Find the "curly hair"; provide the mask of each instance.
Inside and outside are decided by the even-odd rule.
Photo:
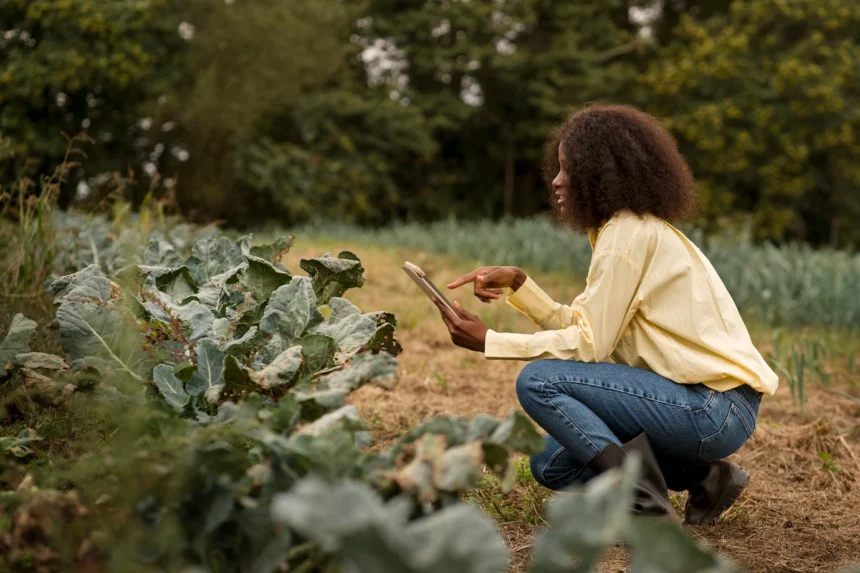
[[[560,220],[578,232],[601,228],[618,211],[628,210],[638,215],[651,214],[672,223],[682,221],[696,212],[697,204],[693,177],[672,136],[655,117],[629,106],[589,106],[573,114],[548,137],[543,164],[544,178],[549,187],[560,169],[559,148],[563,148],[568,185],[563,191],[565,212],[561,213],[557,200],[550,201]]]

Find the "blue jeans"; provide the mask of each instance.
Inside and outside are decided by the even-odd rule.
[[[516,388],[520,403],[528,415],[547,432],[545,450],[530,459],[532,473],[539,483],[551,489],[562,489],[574,483],[584,483],[594,476],[585,465],[610,443],[622,444],[645,432],[660,463],[675,461],[711,461],[721,459],[737,451],[749,438],[755,429],[761,394],[747,385],[725,392],[718,392],[701,384],[687,385],[674,382],[649,371],[611,363],[584,363],[566,360],[540,360],[528,364],[519,375]]]

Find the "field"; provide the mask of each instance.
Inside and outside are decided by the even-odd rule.
[[[714,527],[690,528],[697,538],[717,548],[750,572],[834,571],[845,565],[860,562],[860,547],[855,543],[860,530],[860,403],[834,394],[830,390],[858,393],[842,361],[836,360],[826,366],[833,376],[828,386],[816,382],[807,386],[808,401],[802,411],[794,404],[784,377],[776,397],[764,399],[755,435],[734,458],[752,472],[753,478],[743,497]],[[374,435],[385,444],[427,417],[450,414],[472,416],[484,412],[501,417],[518,406],[513,383],[523,363],[485,360],[482,356],[454,347],[435,311],[398,267],[404,259],[417,263],[441,285],[472,269],[476,263],[416,250],[383,248],[330,240],[299,240],[292,256],[347,248],[360,253],[367,272],[367,287],[355,294],[354,301],[362,307],[391,309],[399,318],[398,333],[405,352],[399,357],[398,386],[389,392],[369,385],[351,397],[365,419],[371,421]],[[492,480],[487,480],[474,496],[500,525],[514,557],[513,571],[521,571],[536,529],[543,524],[540,509],[549,492],[523,478],[508,498],[497,491]],[[483,306],[463,287],[456,298],[495,329],[526,332],[535,330],[529,320],[499,303]],[[536,278],[556,300],[571,300],[584,285],[562,274],[540,273]],[[857,335],[807,327],[793,332],[792,340],[837,340],[844,351],[860,346]],[[773,350],[772,330],[754,322],[750,328],[759,348],[766,353]],[[627,557],[622,549],[611,549],[600,571],[623,571]],[[675,501],[683,508],[680,494]]]
[[[755,245],[749,239],[749,233],[705,237],[698,229],[683,229],[707,256],[721,276],[736,303],[745,315],[767,326],[796,328],[807,325],[843,326],[860,329],[860,298],[853,285],[860,284],[860,255],[842,251],[816,250],[804,245]],[[529,272],[557,272],[581,277],[587,268],[591,255],[591,248],[587,239],[569,232],[548,218],[507,220],[502,222],[445,220],[430,224],[401,224],[374,230],[338,225],[319,226],[299,231],[299,236],[313,235],[390,247],[403,247],[483,261],[503,261],[507,264],[519,266]]]
[[[860,261],[850,254],[713,242],[705,246],[749,320],[752,337],[783,378],[778,395],[764,400],[755,436],[735,457],[753,473],[753,481],[739,502],[713,527],[679,529],[627,515],[636,462],[574,494],[554,495],[535,484],[526,459],[543,441],[518,407],[513,384],[522,363],[492,361],[453,346],[435,310],[399,268],[405,259],[419,264],[441,285],[482,263],[519,263],[557,300],[572,300],[582,288],[588,247],[544,222],[444,224],[369,232],[345,229],[306,229],[295,244],[280,233],[252,237],[184,224],[151,203],[137,215],[118,203],[111,217],[51,212],[51,202],[38,199],[19,212],[17,225],[2,222],[4,283],[0,303],[0,485],[0,570],[18,573],[64,570],[144,572],[202,567],[207,571],[428,573],[461,572],[563,573],[599,559],[599,571],[735,572],[727,557],[744,571],[833,571],[860,561],[855,538],[860,530],[860,400],[855,382],[859,308],[844,282],[859,273]],[[502,304],[481,305],[464,289],[455,297],[497,330],[530,332],[535,326]]]
[[[860,573],[860,33],[860,0],[397,0],[134,0],[0,0],[0,153],[0,573]],[[643,457],[632,450],[587,483],[557,493],[538,485],[529,461],[544,451],[547,436],[517,403],[516,381],[526,362],[493,360],[455,346],[436,309],[400,268],[405,260],[419,264],[441,286],[484,264],[520,267],[558,301],[569,302],[583,292],[594,253],[589,239],[565,227],[595,228],[624,208],[674,221],[719,274],[763,356],[780,379],[777,395],[763,399],[755,433],[733,457],[753,478],[731,508],[705,528],[634,510],[643,488]],[[502,301],[482,305],[465,286],[452,296],[497,331],[531,334],[537,327]],[[669,318],[696,313],[673,299],[663,308]],[[694,329],[706,337],[713,320],[692,316]],[[731,416],[699,448],[726,437]],[[663,278],[673,284],[685,257],[677,258]],[[688,493],[668,493],[682,515]]]

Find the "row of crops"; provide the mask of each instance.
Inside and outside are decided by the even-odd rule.
[[[54,309],[38,323],[19,313],[0,330],[0,394],[5,414],[0,439],[0,571],[123,571],[243,572],[488,573],[505,571],[508,554],[493,521],[465,498],[487,471],[498,475],[506,491],[518,480],[513,454],[535,454],[544,443],[531,422],[518,412],[503,419],[442,417],[424,421],[386,448],[373,448],[368,426],[348,402],[349,393],[368,383],[390,388],[396,383],[396,318],[385,311],[363,312],[344,296],[365,283],[360,258],[349,251],[302,260],[298,274],[282,265],[292,238],[284,237],[265,243],[170,221],[92,218],[65,213],[51,221],[51,263],[55,274],[46,284]],[[622,470],[593,481],[586,490],[555,498],[545,510],[549,526],[536,538],[530,571],[548,573],[589,570],[608,547],[624,540],[631,549],[634,571],[734,571],[734,567],[698,545],[678,525],[629,516],[637,464],[635,458]]]
[[[771,326],[821,325],[856,328],[860,325],[860,299],[855,288],[860,282],[860,255],[834,251],[817,251],[804,245],[757,245],[735,239],[706,238],[699,232],[692,231],[688,234],[713,263],[742,312]],[[307,230],[310,234],[354,240],[358,239],[384,245],[405,247],[475,259],[483,264],[517,265],[531,272],[565,272],[584,278],[591,256],[591,248],[586,238],[574,235],[548,219],[519,219],[504,222],[451,220],[428,224],[404,224],[376,230],[368,230],[337,226],[317,226]]]

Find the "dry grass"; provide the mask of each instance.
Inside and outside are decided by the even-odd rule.
[[[723,552],[749,572],[813,572],[834,571],[845,565],[860,562],[860,431],[860,404],[825,392],[817,384],[808,387],[809,401],[802,414],[793,408],[785,383],[775,397],[763,400],[756,434],[734,458],[751,471],[754,477],[744,496],[715,526],[690,528],[694,536]],[[367,287],[352,294],[351,299],[365,309],[386,309],[397,314],[399,338],[405,350],[400,359],[399,384],[392,392],[375,387],[363,387],[352,399],[372,426],[376,439],[386,443],[425,418],[447,414],[471,416],[482,412],[502,416],[518,406],[513,382],[523,363],[487,360],[477,354],[454,347],[430,302],[425,299],[398,266],[407,259],[422,266],[439,286],[473,268],[469,263],[418,253],[342,244],[299,244],[287,263],[293,269],[299,257],[347,248],[360,254],[366,270]],[[510,496],[501,496],[491,479],[473,496],[498,521],[512,554],[511,571],[523,571],[535,530],[542,525],[539,505],[549,496],[523,470],[518,484]],[[456,296],[470,309],[481,314],[491,328],[523,332],[535,330],[528,320],[500,304],[481,305],[463,288]],[[582,286],[560,276],[539,276],[541,285],[558,300],[572,299]],[[628,563],[623,549],[609,550],[601,569],[606,572],[624,571]],[[843,379],[836,387],[856,395],[857,391]],[[768,344],[766,331],[762,331],[762,347]]]

